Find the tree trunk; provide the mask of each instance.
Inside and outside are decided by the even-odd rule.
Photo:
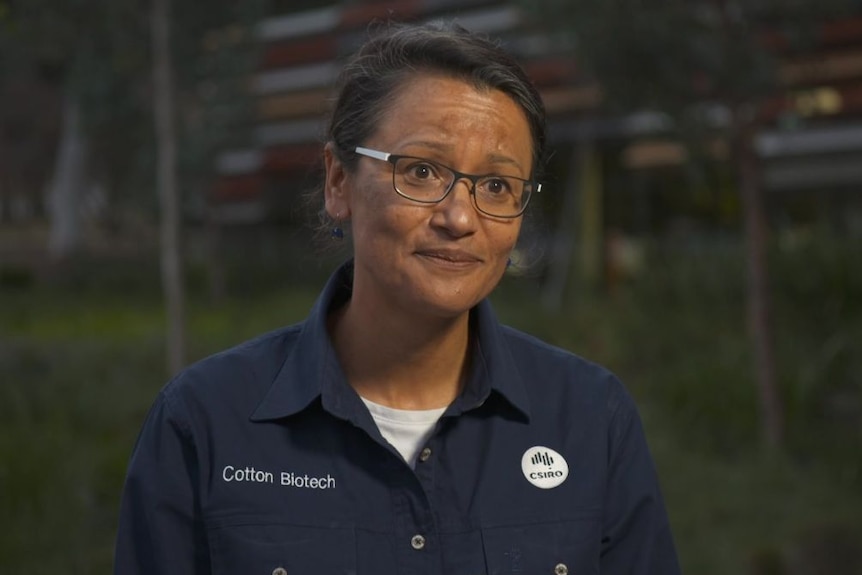
[[[63,260],[70,256],[79,248],[81,241],[80,206],[86,179],[86,144],[82,131],[79,105],[75,98],[67,94],[64,101],[62,132],[54,168],[54,172],[47,194],[47,210],[50,222],[49,253],[52,259],[56,261]]]
[[[207,206],[206,215],[206,246],[207,252],[210,301],[214,304],[223,303],[227,296],[227,278],[224,261],[223,248],[222,226],[218,219],[214,202],[210,199]]]
[[[162,282],[167,314],[167,366],[170,373],[175,373],[185,364],[186,335],[184,289],[180,234],[180,206],[176,165],[176,134],[175,130],[171,51],[170,46],[170,0],[153,0],[152,13],[154,96],[154,116],[157,141],[157,182],[161,212],[161,264]]]
[[[743,120],[737,123],[735,149],[743,211],[746,252],[747,278],[747,323],[754,350],[755,372],[760,404],[763,438],[770,448],[778,448],[783,440],[783,409],[776,383],[771,324],[771,303],[767,267],[767,235],[762,200],[762,189],[759,174],[758,160],[753,146],[754,130],[751,125],[742,125]]]
[[[542,293],[542,303],[546,310],[558,311],[572,301],[572,293],[577,289],[595,289],[599,284],[601,276],[603,233],[603,210],[601,166],[595,143],[592,139],[585,139],[573,147],[570,164],[577,167],[570,173],[565,189],[565,195],[551,253],[549,279]],[[577,270],[577,274],[572,279],[572,270]]]
[[[604,215],[604,186],[601,155],[594,141],[587,141],[581,148],[580,166],[582,171],[581,187],[581,224],[580,228],[581,244],[581,278],[583,287],[594,290],[602,288],[605,244]]]
[[[570,166],[577,166],[571,170],[564,188],[563,204],[560,210],[550,254],[548,279],[542,291],[541,300],[545,309],[554,312],[558,312],[562,309],[570,279],[571,273],[575,265],[574,258],[578,241],[577,234],[577,228],[579,208],[579,201],[583,167],[579,163],[582,152],[577,145],[572,152]]]

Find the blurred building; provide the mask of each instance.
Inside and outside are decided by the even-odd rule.
[[[299,195],[319,182],[323,120],[341,59],[352,52],[364,36],[368,23],[375,20],[421,21],[452,18],[464,26],[499,38],[521,61],[542,92],[549,113],[551,142],[556,151],[549,173],[548,197],[541,198],[550,218],[578,214],[578,232],[588,245],[610,228],[630,234],[673,232],[689,225],[735,226],[739,215],[734,183],[720,173],[692,177],[685,169],[690,153],[668,135],[668,119],[648,112],[624,117],[609,117],[600,113],[602,89],[579,73],[569,40],[535,27],[519,3],[482,0],[353,0],[333,3],[323,8],[304,7],[314,3],[285,3],[284,12],[260,22],[255,32],[262,49],[260,69],[251,85],[257,100],[257,121],[249,147],[224,151],[217,160],[218,183],[212,193],[218,219],[224,222],[255,222],[269,218],[293,218]],[[817,52],[784,57],[780,72],[783,91],[762,105],[765,129],[757,137],[757,150],[763,161],[763,180],[773,220],[804,223],[823,218],[835,220],[835,225],[862,234],[862,15],[817,27]],[[786,40],[778,33],[764,36],[778,55],[786,49]],[[722,142],[715,142],[715,156],[722,157]],[[717,123],[721,121],[721,110],[716,110]]]
[[[455,19],[464,26],[503,39],[509,49],[521,58],[534,80],[542,87],[545,100],[552,114],[593,107],[599,102],[596,86],[579,82],[576,68],[562,41],[525,28],[523,14],[510,3],[481,0],[425,0],[411,1],[340,2],[324,8],[295,11],[267,19],[259,24],[256,33],[263,46],[260,71],[252,83],[257,98],[258,123],[253,134],[253,145],[246,149],[225,151],[218,159],[217,170],[221,177],[214,194],[224,221],[252,221],[280,212],[295,200],[298,189],[314,185],[320,159],[324,117],[342,58],[352,53],[365,36],[369,22],[391,19],[403,21]]]

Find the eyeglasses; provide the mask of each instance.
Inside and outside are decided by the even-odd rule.
[[[523,214],[533,192],[541,192],[541,183],[512,176],[500,175],[471,175],[460,172],[434,161],[417,157],[392,154],[362,147],[356,147],[354,152],[367,157],[388,162],[393,166],[393,187],[400,196],[419,203],[433,204],[441,202],[450,192],[458,180],[465,179],[471,182],[470,194],[477,210],[489,216],[500,218],[514,218]]]

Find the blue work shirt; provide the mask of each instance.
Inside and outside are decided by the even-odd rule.
[[[366,406],[346,381],[326,329],[327,312],[350,298],[352,273],[349,264],[334,274],[306,321],[263,336],[195,364],[177,376],[161,392],[148,415],[131,458],[122,501],[115,560],[115,574],[370,575],[591,575],[675,575],[679,570],[665,509],[635,405],[618,380],[605,369],[498,323],[487,300],[470,311],[473,348],[469,379],[459,397],[448,407],[412,469],[379,432]]]

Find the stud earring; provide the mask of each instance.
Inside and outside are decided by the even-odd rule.
[[[338,212],[335,217],[335,224],[331,231],[331,237],[336,240],[342,240],[344,236],[344,232],[340,225],[340,212]]]

